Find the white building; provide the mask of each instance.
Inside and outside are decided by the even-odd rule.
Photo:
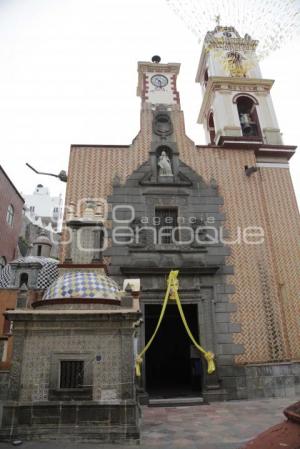
[[[46,227],[50,228],[50,224],[55,230],[60,230],[61,228],[63,217],[63,198],[62,194],[55,197],[51,197],[49,189],[41,184],[38,184],[35,189],[32,195],[28,195],[24,194],[23,196],[25,200],[26,215],[34,222],[38,221],[40,226]]]

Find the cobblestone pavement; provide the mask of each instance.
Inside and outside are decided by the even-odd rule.
[[[262,431],[284,419],[282,412],[285,407],[300,398],[266,399],[251,401],[235,401],[216,403],[205,405],[185,407],[157,407],[153,408],[143,407],[142,412],[142,439],[140,449],[153,449],[157,448],[168,449],[237,449],[244,443]],[[103,449],[126,449],[136,447],[125,445],[112,445],[92,443],[68,443],[60,441],[54,442],[24,442],[20,447],[26,449],[93,449],[97,447]],[[12,444],[1,442],[0,449],[12,448]]]

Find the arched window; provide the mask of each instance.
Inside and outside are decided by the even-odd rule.
[[[4,256],[0,256],[0,272],[1,274],[1,270],[5,267],[6,263],[6,258]]]
[[[236,100],[237,108],[243,136],[261,136],[257,112],[256,109],[256,105],[255,100],[247,96],[239,96]]]
[[[9,225],[12,226],[13,226],[14,214],[14,208],[11,204],[8,206],[6,220]]]
[[[215,127],[214,122],[213,113],[212,111],[209,115],[208,120],[208,129],[210,138],[210,142],[211,144],[215,144]]]
[[[208,69],[206,69],[204,75],[204,85],[206,88],[208,81],[209,78]]]
[[[20,288],[23,284],[28,285],[28,274],[26,273],[22,273],[20,277],[20,281],[19,286]]]

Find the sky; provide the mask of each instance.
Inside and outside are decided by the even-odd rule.
[[[70,144],[130,144],[139,130],[140,99],[136,96],[137,76],[137,61],[149,61],[154,54],[159,54],[164,62],[180,62],[181,66],[178,82],[187,135],[198,144],[205,144],[202,126],[196,123],[201,104],[201,85],[194,83],[202,45],[179,17],[172,11],[164,0],[0,0],[0,133],[1,137],[0,163],[16,186],[24,194],[32,193],[37,183],[49,186],[52,195],[63,193],[65,185],[56,179],[36,175],[25,166],[26,161],[41,171],[57,173],[62,169],[67,170]],[[261,63],[263,76],[275,80],[272,97],[285,144],[300,145],[299,105],[300,53],[300,36],[296,36],[280,50],[273,53]],[[296,195],[300,204],[300,148],[290,164]]]

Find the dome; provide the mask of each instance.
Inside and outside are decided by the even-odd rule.
[[[121,298],[121,292],[117,283],[105,275],[100,273],[83,271],[73,271],[71,272],[67,272],[62,275],[48,288],[43,297],[43,300],[73,299],[106,300],[111,303],[113,301],[119,302]]]

